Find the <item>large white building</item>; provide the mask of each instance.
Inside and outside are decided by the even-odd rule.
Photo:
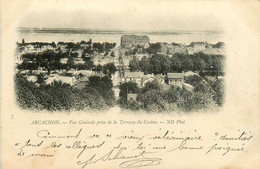
[[[130,35],[123,35],[121,38],[121,47],[125,48],[129,48],[138,46],[145,47],[146,44],[149,44],[149,40],[150,41],[148,36],[131,35]]]

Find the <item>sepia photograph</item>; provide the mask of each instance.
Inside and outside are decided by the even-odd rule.
[[[223,39],[224,33],[223,29],[213,16],[203,16],[205,19],[195,19],[201,16],[188,14],[181,16],[189,19],[193,23],[187,24],[187,20],[179,20],[179,16],[172,13],[168,14],[173,22],[159,20],[164,19],[160,13],[151,13],[151,16],[146,15],[139,17],[132,13],[133,17],[130,21],[120,20],[125,14],[120,15],[106,10],[95,19],[95,24],[89,21],[97,12],[92,13],[87,10],[76,10],[71,13],[64,11],[42,11],[35,10],[28,14],[22,19],[17,28],[18,36],[15,52],[15,89],[17,103],[21,109],[55,111],[105,111],[111,109],[117,109],[137,112],[142,111],[149,113],[171,112],[180,113],[217,111],[224,105],[225,87],[225,43]],[[162,21],[161,27],[154,25]],[[119,20],[116,24],[115,20]]]

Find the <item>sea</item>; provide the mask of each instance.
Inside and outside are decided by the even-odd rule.
[[[187,45],[193,42],[207,42],[213,44],[219,42],[223,42],[224,32],[215,30],[171,30],[163,31],[159,30],[151,31],[144,31],[122,30],[110,30],[82,29],[60,28],[18,28],[18,39],[21,43],[23,38],[27,42],[56,42],[54,43],[63,42],[79,42],[83,40],[87,41],[92,38],[92,42],[115,42],[119,47],[120,43],[121,35],[147,35],[149,38],[151,43],[161,42],[172,43],[179,43]]]

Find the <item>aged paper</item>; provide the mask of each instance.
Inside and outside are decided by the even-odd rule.
[[[259,17],[260,5],[259,1],[169,1],[165,0],[139,1],[91,1],[49,0],[45,1],[31,0],[1,0],[1,169],[61,169],[100,168],[113,169],[117,168],[186,169],[200,168],[215,169],[260,169],[259,102],[260,95],[259,85],[260,69],[259,60],[260,52]],[[224,83],[223,94],[219,88],[212,87],[213,97],[205,87],[201,94],[201,88],[187,80],[188,72],[195,72],[205,79],[199,84],[208,86],[213,78],[214,82],[222,79]],[[131,84],[133,77],[136,88],[129,86],[125,88],[125,93],[119,94],[125,83]],[[91,78],[82,72],[92,72],[99,81],[93,84]],[[148,57],[149,64],[142,68],[142,59],[137,57],[144,55]],[[114,70],[108,67],[104,62],[111,59],[116,66]],[[159,87],[150,91],[146,83]],[[57,57],[65,56],[59,60],[49,58],[50,54]],[[207,68],[209,57],[215,58]],[[77,67],[80,63],[89,65],[83,68]],[[147,79],[157,79],[156,85]],[[160,50],[156,51],[156,44],[160,44]],[[202,54],[205,59],[197,63]],[[185,65],[193,61],[192,68]],[[109,89],[110,79],[114,82]],[[174,101],[170,100],[170,96],[176,97]],[[55,78],[63,81],[55,83]],[[108,83],[102,86],[101,80]],[[99,93],[108,89],[104,95]],[[81,76],[88,78],[80,81]],[[182,62],[182,56],[188,60]],[[69,42],[63,49],[64,42]],[[87,87],[81,89],[82,83]],[[175,61],[174,56],[181,60]],[[221,99],[215,99],[221,94]],[[170,66],[166,66],[168,60]],[[41,70],[43,74],[36,72]],[[82,71],[80,75],[75,73]]]

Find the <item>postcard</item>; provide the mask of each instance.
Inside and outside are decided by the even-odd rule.
[[[141,0],[137,1],[117,0],[48,0],[44,1],[36,0],[1,0],[1,7],[1,169],[118,169],[123,168],[148,169],[260,169],[260,134],[259,130],[260,108],[260,48],[259,19],[260,1],[197,1]]]

